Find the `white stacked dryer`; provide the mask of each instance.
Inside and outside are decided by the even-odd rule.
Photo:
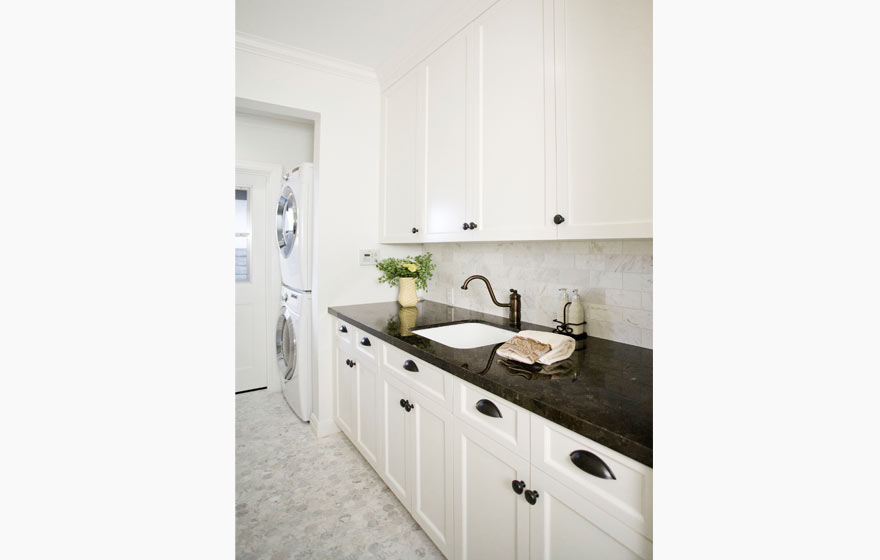
[[[276,212],[276,238],[279,250],[282,285],[282,307],[276,330],[276,351],[283,394],[289,406],[303,421],[308,421],[311,415],[312,359],[312,316],[311,275],[312,271],[313,163],[304,163],[285,176]]]

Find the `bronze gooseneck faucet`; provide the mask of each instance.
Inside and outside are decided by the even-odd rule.
[[[493,303],[497,306],[510,308],[509,315],[509,321],[511,326],[518,326],[521,322],[521,297],[515,289],[510,289],[510,298],[509,303],[505,304],[499,303],[487,278],[481,275],[472,275],[466,279],[460,289],[467,290],[467,286],[472,280],[477,279],[482,280],[486,285]]]

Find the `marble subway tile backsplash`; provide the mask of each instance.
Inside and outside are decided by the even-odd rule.
[[[465,292],[459,288],[469,275],[478,274],[486,276],[492,284],[499,301],[506,302],[510,287],[517,289],[522,297],[522,317],[524,321],[553,326],[557,311],[560,288],[578,289],[585,308],[588,335],[652,349],[653,242],[649,239],[633,240],[501,242],[490,243],[424,244],[424,250],[433,253],[437,268],[425,295],[427,299],[503,316],[506,311],[493,305],[482,282],[472,283]]]

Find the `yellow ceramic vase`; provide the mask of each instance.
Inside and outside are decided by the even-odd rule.
[[[399,278],[399,292],[398,301],[402,307],[415,307],[418,302],[415,282],[415,278]]]

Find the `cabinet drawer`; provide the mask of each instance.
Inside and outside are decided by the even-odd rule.
[[[454,414],[468,424],[488,435],[502,445],[528,460],[530,451],[529,412],[497,396],[455,377],[453,381],[454,393]]]
[[[380,346],[384,345],[375,337],[364,332],[359,329],[354,329],[352,342],[356,349],[356,353],[359,359],[375,364],[377,361],[377,356]]]
[[[584,437],[536,415],[531,414],[531,464],[541,469],[578,494],[588,499],[604,511],[650,539],[652,538],[652,469]],[[604,478],[600,476],[607,469],[614,478]]]
[[[443,404],[448,409],[452,410],[452,375],[445,372],[388,344],[383,344],[383,367],[412,387]]]
[[[335,331],[337,340],[350,343],[351,342],[354,329],[351,325],[344,321],[340,319],[336,318],[334,321],[334,331]]]

